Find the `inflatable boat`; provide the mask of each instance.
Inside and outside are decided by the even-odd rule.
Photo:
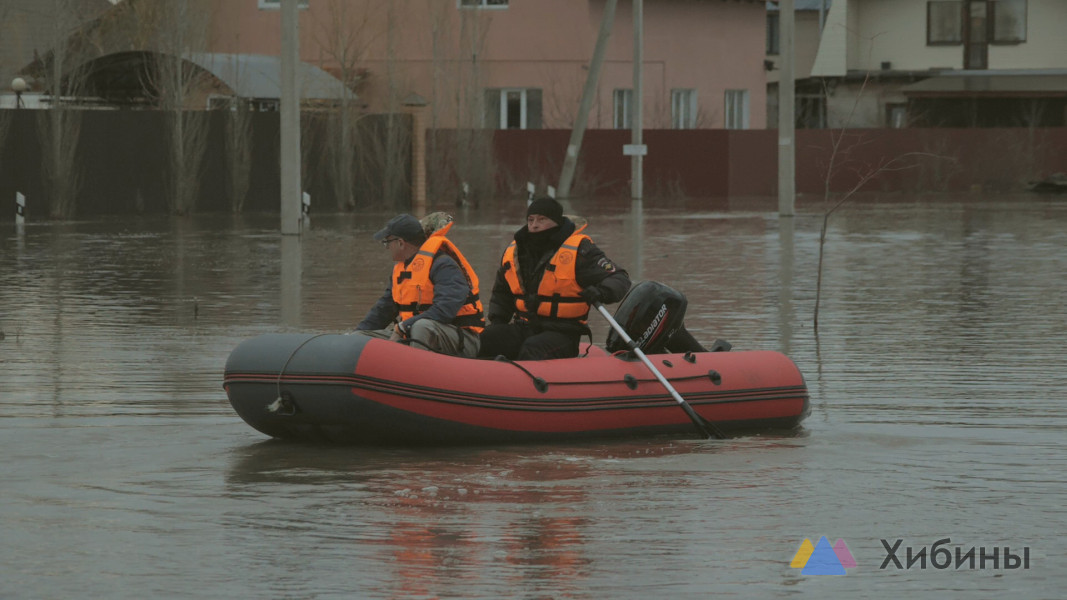
[[[809,413],[809,397],[802,374],[790,359],[777,351],[729,351],[729,345],[719,341],[710,351],[692,340],[681,323],[685,298],[665,286],[654,294],[642,283],[619,304],[627,332],[637,332],[632,343],[649,363],[638,360],[635,350],[609,335],[607,349],[582,344],[586,354],[576,358],[536,361],[490,360],[459,358],[357,334],[267,334],[242,342],[231,354],[225,367],[224,388],[236,413],[256,430],[276,438],[362,445],[453,445],[576,441],[599,438],[650,436],[697,436],[695,422],[672,396],[669,386],[718,434],[795,428]],[[653,368],[670,384],[656,378]]]

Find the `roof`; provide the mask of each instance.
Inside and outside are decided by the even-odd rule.
[[[185,58],[211,73],[233,90],[235,95],[246,98],[266,98],[275,99],[280,97],[281,61],[278,56],[247,54],[206,53],[189,55]],[[346,91],[341,81],[319,67],[300,61],[298,65],[297,82],[301,97],[305,99],[317,100],[342,99]],[[348,91],[348,98],[354,98],[354,92]]]
[[[944,73],[904,87],[900,90],[909,97],[1067,97],[1067,70],[1055,70],[1044,72],[1032,72],[1020,71],[1001,73],[985,71],[968,71]]]

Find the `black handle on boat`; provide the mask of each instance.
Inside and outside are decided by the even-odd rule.
[[[601,303],[596,302],[592,305],[601,313],[611,326],[627,345],[649,369],[691,419],[702,435],[706,438],[715,437],[723,440],[726,436],[713,424],[700,416],[681,396],[661,373],[655,367],[643,352]]]

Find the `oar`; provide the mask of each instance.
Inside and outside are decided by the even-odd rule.
[[[723,440],[726,436],[715,425],[701,417],[681,396],[661,373],[655,367],[647,357],[601,303],[596,302],[592,305],[598,310],[629,347],[645,364],[689,417],[703,436],[707,438],[715,437]]]

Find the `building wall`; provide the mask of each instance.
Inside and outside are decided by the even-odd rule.
[[[818,11],[797,11],[795,15],[794,30],[794,66],[796,79],[804,79],[810,77],[816,54],[818,50],[820,37]],[[775,65],[773,69],[767,73],[767,83],[777,83],[780,79],[780,72],[778,66],[781,56],[774,55],[766,57]]]
[[[891,62],[893,70],[924,70],[932,67],[961,68],[963,59],[963,46],[926,46],[927,0],[879,0],[874,2],[868,1],[856,4],[857,25],[849,42],[855,50],[849,63],[849,70],[879,70],[883,62]]]
[[[848,70],[878,70],[883,62],[890,62],[894,70],[963,69],[964,45],[944,46],[930,46],[926,45],[927,23],[927,0],[849,0],[847,4],[849,28],[848,40],[849,48]],[[1060,0],[1028,0],[1028,38],[1026,43],[1015,45],[989,45],[989,65],[991,69],[1024,69],[1067,68],[1067,36],[1062,35],[1062,24],[1067,22],[1067,3]]]
[[[484,88],[537,88],[543,90],[543,128],[569,128],[574,120],[603,12],[604,0],[512,0],[506,9],[459,9],[455,0],[317,0],[300,17],[301,57],[337,75],[353,67],[366,68],[366,75],[355,89],[371,112],[385,111],[413,92],[430,101],[430,127],[481,126]],[[765,75],[763,68],[766,11],[762,2],[698,2],[668,0],[644,3],[644,126],[651,128],[670,127],[670,91],[674,88],[698,89],[698,127],[722,127],[725,90],[749,90],[751,128],[765,127]],[[280,14],[257,9],[255,0],[220,1],[221,12],[215,34],[215,49],[224,52],[278,53]],[[591,129],[612,127],[612,90],[632,87],[633,34],[630,2],[619,2],[595,103],[588,122]]]
[[[994,69],[1060,69],[1067,68],[1067,40],[1063,28],[1067,20],[1067,3],[1062,0],[1028,0],[1028,14],[1027,18],[1028,36],[1025,44],[1001,46],[993,45],[989,46],[989,57],[990,67]]]

